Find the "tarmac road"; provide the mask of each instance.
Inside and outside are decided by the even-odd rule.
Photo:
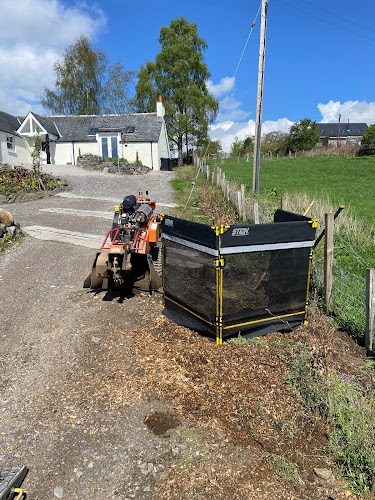
[[[116,300],[107,300],[104,293],[96,295],[82,289],[83,282],[90,271],[95,251],[79,244],[38,239],[27,235],[20,244],[0,256],[1,321],[0,328],[0,465],[26,464],[31,470],[24,484],[31,500],[68,499],[153,498],[153,487],[165,468],[172,449],[178,445],[179,431],[172,432],[169,439],[154,435],[144,423],[144,418],[154,410],[168,411],[167,404],[151,396],[146,400],[127,393],[127,380],[143,376],[140,364],[131,348],[133,330],[138,327],[148,327],[162,311],[161,295],[140,293],[120,303]],[[107,215],[114,208],[111,199],[122,200],[123,196],[147,190],[159,203],[172,204],[171,172],[152,172],[148,175],[121,177],[111,174],[93,173],[74,167],[50,166],[51,171],[67,179],[72,197],[54,197],[37,201],[5,206],[23,227],[40,226],[94,235],[101,239],[111,225]]]

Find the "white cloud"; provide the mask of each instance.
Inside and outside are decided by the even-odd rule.
[[[212,140],[220,140],[224,151],[229,153],[231,145],[234,141],[235,137],[237,137],[241,140],[245,139],[248,136],[255,136],[255,120],[250,120],[245,123],[231,121],[227,121],[215,124],[210,127],[209,135]],[[288,133],[293,122],[285,118],[281,118],[276,121],[266,121],[262,123],[262,135],[275,131],[279,131]]]
[[[31,110],[38,112],[43,112],[38,104],[39,98],[46,86],[52,86],[54,82],[53,65],[56,60],[61,57],[65,48],[82,34],[92,39],[106,24],[106,19],[102,11],[89,7],[82,3],[77,7],[65,7],[63,0],[17,0],[16,5],[5,1],[1,8],[0,25],[0,73],[1,77],[0,100],[0,110],[15,114],[24,114]]]
[[[223,77],[218,84],[215,84],[210,80],[207,81],[207,87],[210,93],[216,98],[221,96],[224,94],[233,90],[235,83],[235,77]]]
[[[220,102],[220,110],[217,123],[210,126],[209,133],[211,139],[216,140],[220,140],[224,151],[229,153],[231,145],[237,136],[241,141],[248,136],[254,136],[255,132],[255,120],[249,120],[246,122],[241,122],[241,114],[249,114],[241,109],[241,102],[236,100],[232,96],[228,96]],[[319,103],[317,106],[322,116],[321,122],[337,122],[339,113],[341,116],[341,121],[346,123],[348,119],[352,123],[366,123],[369,125],[375,123],[375,102],[357,101],[349,101],[343,102],[330,100],[327,104]],[[262,135],[275,131],[288,133],[293,122],[286,118],[281,118],[275,121],[266,121],[262,123]]]
[[[375,123],[375,102],[357,101],[349,101],[343,102],[330,100],[329,102],[325,104],[319,103],[317,106],[322,116],[321,122],[338,122],[339,113],[341,116],[341,121],[344,122],[350,121],[352,123],[364,123],[371,124]]]
[[[246,119],[251,113],[246,111],[241,108],[242,103],[231,96],[226,96],[220,103],[219,112],[217,118],[219,122],[225,121],[242,120]]]

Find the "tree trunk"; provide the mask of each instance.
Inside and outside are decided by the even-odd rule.
[[[182,166],[183,164],[183,137],[184,136],[180,135],[178,137],[178,166]]]

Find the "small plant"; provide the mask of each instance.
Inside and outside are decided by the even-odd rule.
[[[38,184],[44,189],[43,181],[41,179],[41,160],[40,156],[42,148],[42,140],[40,135],[38,131],[34,137],[33,147],[31,152],[32,162],[32,166],[33,174]]]
[[[260,337],[254,337],[248,340],[248,342],[249,345],[258,346],[256,347],[264,346],[265,342],[264,338]]]
[[[81,155],[78,156],[81,156],[83,158],[96,158],[101,161],[103,159],[100,156],[92,154],[93,153],[85,153]]]
[[[273,472],[281,481],[288,482],[293,484],[297,484],[302,482],[298,472],[298,465],[288,460],[283,456],[275,454],[266,454],[266,460],[270,465]]]
[[[142,163],[139,158],[139,154],[137,150],[136,153],[136,157],[135,164],[140,165],[142,165]]]
[[[239,336],[230,339],[227,343],[233,345],[244,345],[248,344],[248,341],[239,334],[237,335]]]
[[[294,358],[289,377],[288,382],[292,387],[298,390],[302,404],[309,413],[322,416],[328,416],[328,410],[329,406],[327,390],[326,386],[320,374],[320,368],[318,364],[314,359],[304,344],[298,343],[294,351]]]
[[[295,421],[293,420],[287,421],[289,420],[284,420],[286,421],[280,421],[275,423],[275,427],[278,429],[279,433],[289,439],[291,439],[296,435],[298,430]]]

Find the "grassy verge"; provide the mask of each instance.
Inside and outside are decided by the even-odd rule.
[[[224,197],[221,191],[211,184],[206,181],[201,175],[197,177],[197,172],[194,166],[184,166],[174,169],[175,177],[172,181],[172,185],[175,191],[175,195],[174,200],[178,206],[174,209],[170,211],[171,215],[200,223],[209,224],[234,224],[237,220],[237,215],[235,210]]]
[[[375,404],[370,390],[366,390],[357,377],[350,377],[324,364],[317,356],[313,356],[302,343],[297,347],[289,379],[290,386],[297,390],[302,404],[305,408],[307,416],[311,418],[322,417],[327,421],[329,443],[327,451],[335,463],[338,474],[345,479],[352,490],[364,498],[375,493],[375,431],[374,427],[375,417]]]

